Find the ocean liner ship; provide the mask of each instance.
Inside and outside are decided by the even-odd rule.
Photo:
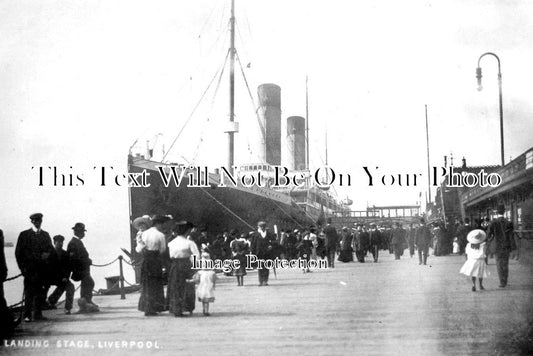
[[[207,229],[211,236],[232,229],[243,231],[254,230],[258,220],[266,220],[271,229],[300,229],[321,223],[335,211],[347,208],[330,193],[313,185],[309,173],[309,147],[307,118],[296,116],[287,117],[287,144],[284,148],[284,167],[288,168],[290,174],[298,173],[306,176],[305,183],[300,186],[275,187],[268,184],[262,187],[257,185],[245,186],[239,180],[237,185],[229,184],[221,186],[221,172],[209,172],[189,167],[188,161],[175,164],[153,161],[150,152],[145,155],[128,153],[128,173],[149,172],[151,178],[149,187],[129,187],[130,220],[142,215],[169,214],[178,219],[184,219]],[[234,139],[238,132],[238,124],[234,122],[235,90],[234,66],[236,53],[235,44],[235,29],[234,0],[232,0],[230,24],[231,41],[229,51],[229,76],[230,86],[229,124],[226,130],[228,137],[228,155],[227,172],[237,175],[261,176],[267,183],[272,181],[275,168],[282,166],[281,127],[281,88],[275,84],[263,84],[258,87],[258,107],[256,112],[260,131],[257,142],[259,156],[257,161],[234,166]],[[169,174],[173,171],[179,177],[183,172],[183,178],[180,183],[165,185],[164,179],[156,179],[163,174]],[[135,230],[131,230],[132,248],[134,245]],[[235,173],[231,167],[237,167]]]

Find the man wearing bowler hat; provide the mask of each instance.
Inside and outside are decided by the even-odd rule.
[[[41,320],[45,319],[42,315],[42,308],[45,298],[45,286],[50,266],[50,261],[54,252],[54,248],[49,234],[45,231],[41,229],[43,214],[39,213],[30,215],[30,220],[33,226],[29,229],[21,232],[18,238],[15,253],[16,260],[20,270],[24,278],[24,292],[25,296],[24,303],[24,319],[27,323],[33,320]]]
[[[251,249],[252,254],[256,255],[258,259],[272,259],[273,255],[273,243],[276,239],[274,235],[271,232],[266,230],[266,225],[267,225],[265,221],[258,221],[258,230],[254,232],[252,236]],[[259,286],[268,286],[269,269],[264,267],[258,268],[258,272]]]
[[[80,299],[78,302],[80,308],[79,312],[99,311],[98,306],[92,303],[92,294],[95,283],[90,274],[90,267],[92,262],[82,240],[85,236],[86,229],[84,223],[78,222],[72,227],[74,235],[70,241],[67,248],[67,254],[71,264],[72,274],[72,280],[81,282],[80,289]]]

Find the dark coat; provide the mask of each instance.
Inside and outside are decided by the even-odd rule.
[[[328,224],[323,230],[323,232],[325,235],[325,245],[328,250],[335,250],[337,243],[338,245],[339,237],[336,230],[333,226]]]
[[[398,228],[392,230],[392,237],[391,244],[396,245],[398,245],[406,243],[406,238],[405,240],[406,232],[404,229]]]
[[[516,244],[513,235],[513,224],[504,217],[499,217],[493,220],[492,220],[487,230],[487,236],[489,241],[495,240],[495,254],[509,252],[516,249]]]
[[[429,228],[426,226],[420,226],[420,227],[416,229],[415,238],[415,244],[419,249],[423,249],[428,247],[430,246],[432,237]]]
[[[266,236],[263,238],[260,233],[257,231],[252,234],[251,253],[255,255],[260,259],[271,259],[273,255],[273,247],[276,242],[276,238],[274,234],[267,230]]]
[[[53,275],[52,284],[57,285],[62,282],[63,279],[69,279],[71,272],[72,268],[70,262],[68,254],[65,250],[62,249],[58,251],[56,248],[55,252],[56,258],[54,267],[53,271]]]
[[[20,232],[15,249],[15,257],[20,270],[25,277],[28,274],[37,274],[44,276],[50,272],[50,262],[52,261],[54,254],[54,248],[49,234],[42,229],[38,234],[31,229]]]
[[[4,282],[7,277],[8,270],[5,257],[4,248],[4,239],[3,232],[4,231],[0,230],[0,283]]]
[[[370,230],[368,231],[369,237],[369,242],[370,246],[380,246],[381,244],[381,235],[380,231],[376,229],[377,230]]]
[[[363,231],[356,235],[358,236],[357,237],[356,250],[359,251],[365,251],[369,248],[370,244],[370,236],[368,232],[367,231]]]
[[[72,272],[72,276],[71,278],[75,281],[79,281],[90,274],[90,266],[92,262],[86,249],[83,243],[80,239],[73,237],[69,243],[67,249],[67,254],[69,259]]]

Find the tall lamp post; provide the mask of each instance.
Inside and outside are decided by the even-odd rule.
[[[478,86],[478,91],[481,91],[483,89],[481,81],[482,75],[482,70],[480,66],[480,62],[483,57],[487,55],[490,55],[496,58],[498,63],[498,74],[499,96],[499,103],[500,125],[500,129],[501,151],[501,165],[504,166],[504,142],[503,119],[502,94],[502,79],[500,61],[499,57],[495,54],[491,52],[488,52],[481,55],[478,60],[478,66],[476,70],[476,75]]]

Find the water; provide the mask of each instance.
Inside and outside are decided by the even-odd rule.
[[[106,288],[106,284],[105,277],[114,276],[119,276],[119,264],[118,261],[109,266],[100,268],[96,267],[91,267],[91,274],[95,282],[95,290]],[[8,305],[12,305],[21,301],[23,290],[23,278],[21,277],[11,281],[4,282],[5,297]],[[113,249],[101,249],[97,255],[92,253],[89,249],[89,254],[95,264],[105,264],[115,259],[120,253]],[[8,278],[18,275],[20,272],[14,255],[15,247],[4,247],[6,257],[6,261],[8,269]],[[125,263],[123,265],[125,280],[131,283],[135,282],[133,269]],[[79,298],[79,291],[76,291],[75,298]],[[73,282],[76,288],[79,286],[79,282]],[[50,293],[54,290],[52,286]]]

